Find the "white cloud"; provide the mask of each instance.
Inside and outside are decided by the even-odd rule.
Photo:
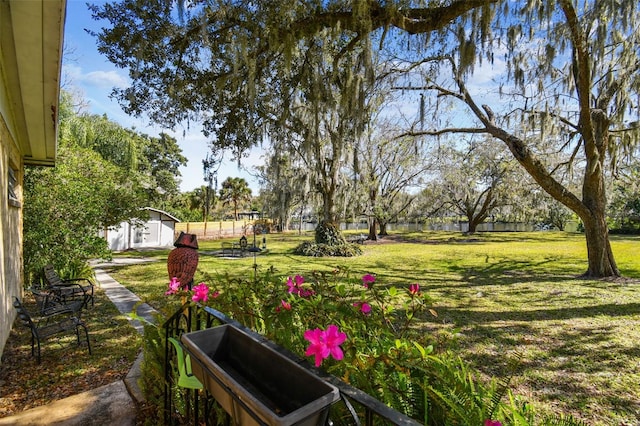
[[[63,66],[63,71],[64,79],[75,85],[104,89],[108,93],[113,87],[124,88],[129,87],[129,82],[128,78],[117,70],[100,70],[85,72],[81,66],[65,63]]]
[[[476,65],[472,77],[468,80],[476,86],[485,86],[495,87],[496,81],[502,78],[506,75],[506,63],[501,59],[497,59],[492,63],[485,59],[481,65]]]
[[[129,85],[127,78],[121,75],[117,71],[114,70],[110,71],[93,71],[80,76],[80,80],[85,84],[93,86],[109,88],[115,87],[122,88],[128,87]]]

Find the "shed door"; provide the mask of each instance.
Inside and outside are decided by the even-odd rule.
[[[145,227],[136,227],[135,229],[133,245],[138,247],[143,246],[160,246],[159,236],[160,238],[160,227],[159,223],[155,222],[148,222]]]
[[[159,242],[160,227],[159,223],[155,222],[147,223],[147,228],[145,233],[143,236],[143,244],[150,246],[155,246],[159,245],[160,241]]]

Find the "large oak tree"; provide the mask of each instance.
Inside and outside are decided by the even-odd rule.
[[[341,33],[341,48],[325,60],[330,63],[355,52],[361,59],[365,80],[372,78],[371,51],[390,47],[394,53],[404,53],[412,71],[428,64],[433,73],[435,60],[450,67],[450,84],[426,78],[426,86],[436,91],[439,98],[452,97],[466,106],[468,114],[475,118],[469,128],[438,128],[433,134],[460,131],[488,134],[504,142],[518,161],[545,191],[576,213],[584,223],[588,252],[587,276],[599,277],[620,275],[609,243],[605,212],[606,196],[607,158],[615,159],[618,148],[636,141],[638,126],[629,126],[629,114],[637,115],[638,61],[639,13],[636,1],[502,0],[449,1],[428,3],[407,1],[318,1],[286,0],[268,2],[234,1],[184,2],[178,11],[171,9],[173,2],[142,2],[126,0],[93,8],[95,17],[111,22],[98,36],[99,49],[114,63],[129,70],[133,85],[114,92],[127,111],[136,114],[146,113],[155,121],[170,127],[183,120],[202,120],[205,131],[216,135],[216,148],[233,150],[238,156],[257,142],[265,128],[283,122],[291,112],[302,77],[310,62],[317,63],[312,39],[323,32]],[[565,136],[561,149],[575,152],[572,159],[583,161],[585,170],[581,194],[574,194],[556,178],[557,169],[531,148],[527,141],[553,133]],[[506,64],[505,77],[495,84],[495,93],[509,97],[482,106],[468,87],[473,68],[499,60]],[[513,122],[531,122],[527,135],[514,131]],[[357,91],[341,95],[358,98]]]

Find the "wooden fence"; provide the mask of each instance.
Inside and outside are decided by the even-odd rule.
[[[220,221],[198,222],[179,222],[175,224],[175,231],[176,237],[181,231],[183,232],[196,235],[199,240],[209,240],[225,238],[251,234],[252,230],[253,221],[242,220],[240,221]]]

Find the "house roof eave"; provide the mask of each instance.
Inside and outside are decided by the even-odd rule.
[[[25,164],[34,165],[54,165],[57,148],[57,136],[58,114],[66,0],[26,1],[10,0],[0,2],[0,15],[1,71],[6,92],[2,107],[7,126],[21,153]]]

